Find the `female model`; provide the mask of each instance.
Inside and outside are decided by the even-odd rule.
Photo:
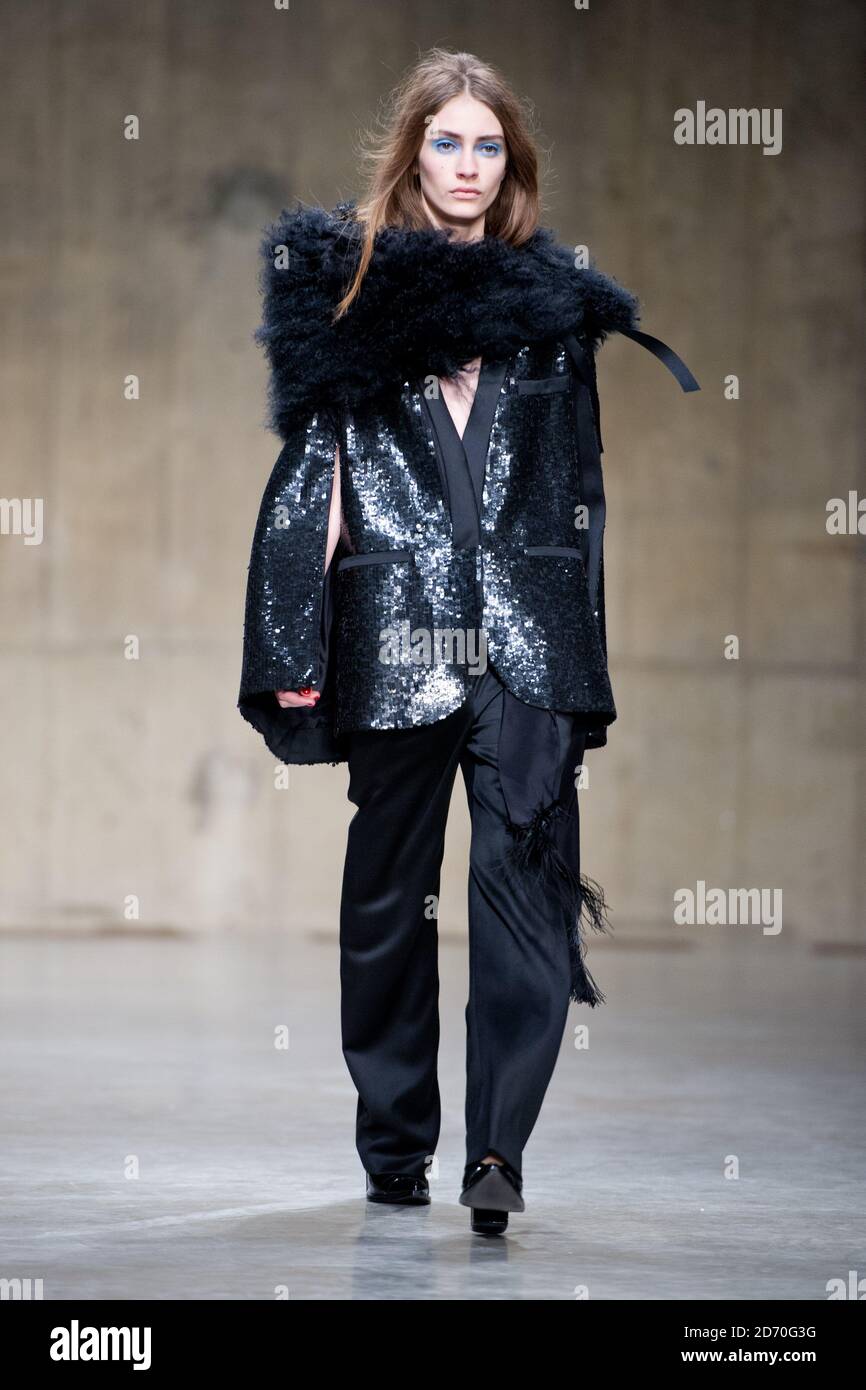
[[[263,342],[271,364],[269,423],[285,442],[262,497],[248,572],[240,711],[284,763],[348,763],[352,817],[344,870],[340,926],[342,1049],[358,1093],[356,1140],[370,1201],[429,1203],[426,1169],[439,1137],[437,911],[447,811],[459,764],[472,816],[468,910],[470,981],[467,1009],[466,1165],[460,1197],[478,1234],[501,1234],[511,1211],[523,1211],[522,1156],[556,1062],[570,1000],[595,1005],[603,999],[585,965],[580,918],[604,930],[604,895],[580,870],[576,778],[586,748],[603,746],[616,713],[607,667],[602,549],[605,514],[594,354],[610,330],[627,333],[661,357],[687,390],[698,385],[672,349],[636,329],[637,300],[608,277],[574,265],[573,256],[540,225],[536,153],[518,101],[498,72],[473,55],[429,52],[400,85],[364,201],[284,213],[265,237]]]

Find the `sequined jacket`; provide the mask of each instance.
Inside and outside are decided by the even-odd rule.
[[[262,240],[264,313],[257,335],[271,362],[268,423],[284,441],[260,502],[248,568],[239,710],[284,763],[338,763],[346,758],[346,736],[351,730],[405,728],[442,719],[460,706],[486,660],[514,695],[528,703],[575,713],[587,729],[587,747],[603,746],[616,711],[607,661],[603,549],[605,511],[595,354],[609,332],[621,331],[659,355],[687,391],[699,388],[672,349],[636,329],[637,299],[595,268],[581,269],[544,227],[519,249],[493,237],[457,244],[437,229],[381,231],[358,301],[334,324],[332,311],[349,282],[361,236],[351,203],[329,212],[315,208],[284,212]],[[480,432],[482,473],[474,478],[480,544],[457,545],[446,497],[442,460],[427,404],[439,379],[479,356],[484,364],[467,429]],[[326,573],[324,563],[336,448],[340,447],[342,539]],[[323,691],[316,708],[281,709],[273,692],[307,686]]]

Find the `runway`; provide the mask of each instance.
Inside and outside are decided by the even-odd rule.
[[[43,1299],[418,1300],[825,1300],[832,1281],[864,1273],[864,956],[824,954],[738,928],[738,939],[689,949],[594,944],[589,963],[608,1001],[597,1010],[572,1005],[555,1075],[524,1157],[525,1213],[512,1215],[507,1236],[492,1240],[470,1234],[468,1210],[456,1204],[463,1162],[463,1069],[466,942],[457,935],[440,940],[442,1134],[430,1175],[431,1206],[390,1209],[365,1203],[363,1172],[354,1147],[355,1094],[339,1048],[338,944],[330,937],[257,933],[161,937],[6,935],[0,941],[2,972],[2,1277],[40,1280]]]

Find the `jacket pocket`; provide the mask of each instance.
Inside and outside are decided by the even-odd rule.
[[[519,379],[516,384],[518,394],[543,394],[561,392],[566,392],[571,388],[571,374],[567,372],[552,377],[539,379]]]
[[[378,564],[391,563],[413,559],[415,553],[411,550],[389,550],[380,552],[364,552],[347,556],[340,560],[337,567],[339,572],[349,568],[369,564]]]
[[[550,545],[541,545],[539,546],[525,546],[523,553],[526,555],[537,555],[544,556],[548,555],[559,556],[576,556],[582,558],[582,553],[579,548],[575,547],[558,546]]]

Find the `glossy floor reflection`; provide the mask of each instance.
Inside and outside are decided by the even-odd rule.
[[[353,1136],[355,1095],[339,1049],[338,950],[326,939],[239,934],[221,938],[4,938],[0,943],[2,974],[2,1278],[42,1278],[44,1298],[413,1299],[825,1299],[827,1282],[864,1268],[864,958],[823,955],[757,936],[716,949],[650,950],[596,947],[590,963],[609,1001],[597,1011],[573,1006],[553,1083],[524,1157],[525,1213],[513,1214],[505,1238],[471,1236],[468,1210],[456,1204],[464,1158],[462,1119],[466,947],[459,939],[441,944],[443,1130],[431,1176],[432,1206],[406,1209],[368,1205]]]

